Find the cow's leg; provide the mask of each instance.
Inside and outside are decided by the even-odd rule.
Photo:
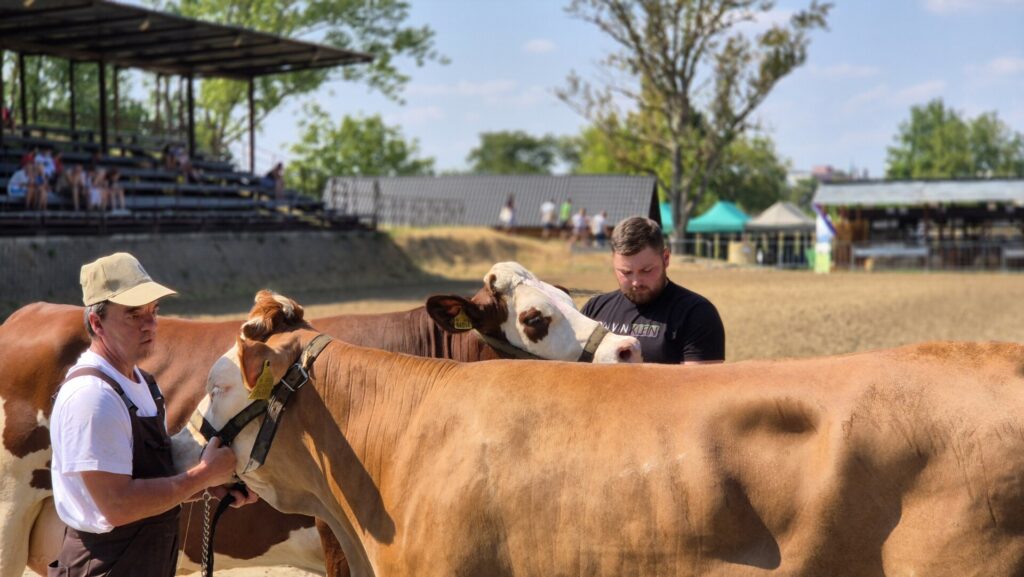
[[[27,495],[21,499],[17,496],[4,498],[0,503],[0,577],[21,577],[28,563],[30,546],[30,537],[34,523],[42,507],[42,500]]]
[[[316,521],[316,527],[320,536],[324,554],[326,567],[326,575],[329,577],[350,577],[350,570],[349,565],[340,544],[329,526],[318,518]]]
[[[53,499],[48,497],[43,503],[32,529],[29,545],[28,567],[41,575],[46,575],[46,566],[58,556],[66,526],[57,515]]]
[[[48,465],[50,451],[35,451],[19,457],[0,447],[0,577],[21,577],[25,570],[29,557],[29,545],[31,532],[45,500],[51,497],[50,480]],[[0,410],[0,430],[3,430],[4,413]]]

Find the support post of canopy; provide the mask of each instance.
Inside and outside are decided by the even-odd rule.
[[[187,95],[188,117],[188,152],[190,158],[194,158],[196,153],[195,146],[195,136],[194,105],[193,77],[190,73],[187,77]]]
[[[248,83],[248,104],[249,136],[249,169],[252,174],[256,174],[255,163],[255,115],[254,92],[254,78],[250,77]]]
[[[99,89],[99,94],[100,104],[99,108],[100,136],[100,150],[102,155],[106,156],[108,152],[107,110],[106,75],[106,64],[102,60],[97,63],[98,67]]]
[[[5,122],[2,117],[3,113],[3,109],[7,108],[7,102],[5,98],[4,87],[3,67],[5,56],[5,51],[0,48],[0,148],[2,148],[4,143],[4,138]]]
[[[115,139],[119,139],[120,125],[120,113],[119,90],[119,74],[120,70],[119,66],[114,65],[113,70],[113,90],[114,112],[114,116],[113,123],[115,135]]]
[[[69,102],[70,107],[69,114],[69,128],[71,132],[71,140],[76,141],[80,139],[76,133],[77,127],[75,73],[75,66],[76,64],[74,60],[68,60],[68,67]]]
[[[18,60],[19,85],[20,97],[20,119],[19,123],[22,127],[23,136],[27,136],[24,129],[28,122],[27,107],[26,85],[25,78],[25,64],[24,53],[18,53]]]

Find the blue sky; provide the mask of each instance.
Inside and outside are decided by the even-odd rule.
[[[757,113],[759,122],[775,141],[780,155],[799,170],[826,163],[845,170],[853,165],[877,178],[884,174],[886,150],[912,105],[937,97],[969,116],[993,110],[1016,131],[1024,132],[1024,0],[838,0],[829,19],[829,31],[814,33],[807,63],[782,81]],[[465,158],[484,131],[521,130],[534,134],[575,135],[586,122],[552,94],[573,69],[590,79],[597,78],[597,63],[612,46],[593,26],[566,15],[563,2],[554,0],[414,0],[410,22],[433,27],[438,49],[452,61],[448,65],[429,63],[420,69],[406,62],[403,69],[413,77],[405,92],[405,105],[398,105],[358,84],[332,82],[313,97],[337,119],[346,114],[381,114],[388,123],[400,126],[406,137],[418,139],[421,155],[435,157],[438,170],[466,168]],[[258,161],[262,165],[287,156],[287,147],[299,138],[297,124],[305,98],[288,103],[266,121],[258,138]],[[767,20],[784,19],[810,1],[780,1]]]

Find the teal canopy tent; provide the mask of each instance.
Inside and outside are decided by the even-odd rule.
[[[686,228],[687,232],[692,233],[712,234],[719,233],[741,233],[750,217],[733,203],[726,201],[719,201],[705,213],[689,221]]]

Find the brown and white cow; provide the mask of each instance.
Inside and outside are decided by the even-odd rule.
[[[837,357],[692,367],[618,366],[496,361],[469,365],[370,350],[334,340],[312,363],[309,382],[293,396],[264,465],[240,476],[278,509],[324,518],[336,534],[356,576],[712,575],[717,576],[1018,576],[1024,574],[1024,345],[1014,344],[933,343]],[[300,328],[259,342],[243,339],[213,366],[201,411],[217,427],[248,404],[247,392],[267,360],[275,377],[280,377],[318,333]],[[184,465],[194,461],[197,445],[187,429],[174,438]],[[252,423],[233,444],[244,465],[257,428]]]
[[[0,577],[20,577],[26,565],[45,575],[44,565],[54,556],[63,528],[53,509],[48,465],[50,457],[48,425],[50,398],[66,372],[89,342],[84,328],[82,307],[36,303],[14,312],[0,328],[0,431]],[[385,350],[466,361],[504,357],[464,325],[454,328],[453,321],[464,310],[470,326],[490,338],[513,344],[539,356],[565,354],[551,358],[576,358],[584,343],[552,343],[566,335],[556,325],[574,326],[580,335],[586,335],[597,324],[578,313],[560,308],[564,295],[520,309],[520,305],[548,292],[520,291],[511,287],[512,282],[537,281],[513,263],[497,265],[485,279],[485,286],[472,300],[452,295],[430,297],[427,306],[404,312],[375,315],[349,315],[313,320],[318,329],[342,339]],[[169,318],[159,320],[160,346],[141,366],[156,375],[168,401],[168,426],[173,432],[180,429],[203,395],[207,368],[234,342],[239,330],[238,321],[200,322]],[[240,510],[229,510],[223,518],[216,546],[218,568],[287,564],[316,572],[325,570],[320,541],[310,517],[279,514],[263,502]],[[187,506],[182,518],[184,552],[182,570],[194,571],[200,558],[200,508]],[[639,346],[633,339],[613,336],[602,342],[595,360],[639,362]],[[285,300],[261,292],[250,316],[268,332],[281,322]],[[537,326],[537,314],[554,327],[545,338],[521,341],[519,316]],[[439,324],[459,333],[443,332]]]

